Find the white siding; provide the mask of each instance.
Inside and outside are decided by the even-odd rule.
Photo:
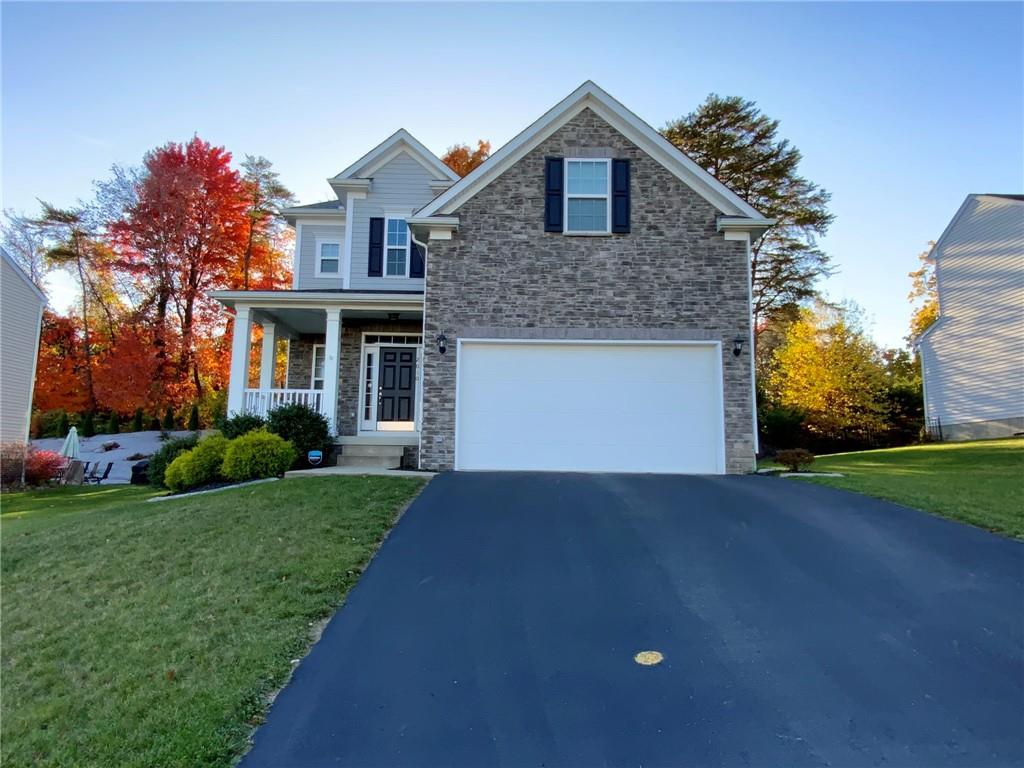
[[[0,258],[0,351],[0,442],[24,442],[28,437],[31,403],[38,344],[41,311],[43,301],[24,276],[4,258]]]
[[[426,168],[407,153],[403,152],[374,172],[371,189],[365,199],[355,201],[349,217],[352,227],[352,270],[350,287],[354,289],[385,290],[424,290],[424,279],[367,277],[369,234],[369,218],[374,217],[383,217],[386,213],[407,216],[431,200],[434,196],[429,185],[432,175]]]
[[[317,238],[336,241],[343,247],[339,248],[339,255],[343,249],[345,229],[344,225],[316,225],[302,224],[301,229],[301,238],[299,258],[299,272],[297,288],[301,290],[311,290],[342,289],[342,266],[340,263],[338,274],[334,277],[316,277],[316,242]]]
[[[935,259],[941,321],[920,341],[928,423],[948,425],[988,421],[1003,421],[1024,416],[1024,202],[984,195],[971,196],[936,246]]]

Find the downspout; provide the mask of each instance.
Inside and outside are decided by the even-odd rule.
[[[423,342],[421,354],[422,358],[420,368],[419,394],[417,406],[420,419],[417,449],[417,470],[422,469],[422,440],[424,415],[423,404],[425,369],[426,346],[428,342],[426,332],[426,299],[427,277],[429,268],[428,247],[427,243],[419,240],[414,236],[412,227],[409,227],[410,237],[413,243],[422,248],[424,267],[424,293],[423,308],[421,313],[422,325],[421,331]]]

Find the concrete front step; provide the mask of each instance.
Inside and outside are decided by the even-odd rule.
[[[380,467],[390,469],[400,468],[402,457],[401,453],[394,455],[352,455],[343,453],[337,460],[337,466],[360,467]]]
[[[382,457],[403,456],[404,446],[400,445],[366,444],[353,444],[351,445],[344,445],[342,449],[342,454],[346,456],[375,456]]]

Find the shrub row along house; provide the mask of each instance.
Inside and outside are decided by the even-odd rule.
[[[402,129],[328,181],[337,199],[285,211],[296,232],[293,288],[286,291],[222,291],[213,296],[235,312],[228,413],[264,413],[278,404],[302,402],[324,413],[347,459],[403,455],[405,465],[428,469],[548,470],[740,473],[753,470],[757,445],[750,302],[749,245],[773,224],[600,88],[587,81],[461,180],[409,133]],[[262,326],[263,340],[258,386],[249,387],[249,358],[253,323]],[[278,339],[289,340],[286,371],[275,366]]]

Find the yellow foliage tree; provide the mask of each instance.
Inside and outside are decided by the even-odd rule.
[[[918,256],[920,267],[908,274],[912,282],[912,286],[907,299],[914,305],[910,322],[910,331],[907,337],[907,341],[912,344],[938,319],[939,309],[936,283],[935,264],[932,252],[935,242],[930,241],[927,249]]]
[[[853,440],[867,442],[884,431],[886,414],[885,394],[886,386],[885,371],[879,351],[860,328],[855,314],[851,309],[819,304],[813,308],[802,310],[798,319],[788,327],[783,341],[775,355],[775,364],[769,376],[768,387],[770,399],[779,405],[800,411],[805,415],[804,429],[824,440]]]

